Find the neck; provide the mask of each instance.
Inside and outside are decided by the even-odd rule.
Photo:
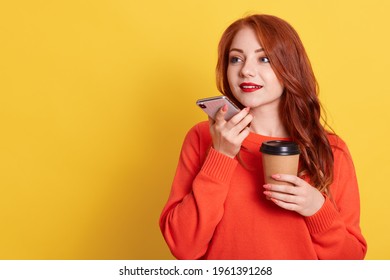
[[[252,132],[265,136],[276,137],[280,137],[284,138],[289,136],[283,124],[279,115],[278,110],[265,110],[261,108],[255,108],[250,111],[254,118],[251,123],[250,128]]]

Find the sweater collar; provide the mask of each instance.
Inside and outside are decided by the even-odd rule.
[[[282,140],[291,141],[291,138],[276,137],[266,136],[258,134],[251,132],[245,140],[243,141],[242,146],[244,149],[249,150],[253,152],[259,152],[261,144],[266,141],[278,140]]]

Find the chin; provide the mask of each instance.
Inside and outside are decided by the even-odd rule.
[[[262,102],[260,102],[254,98],[243,98],[239,99],[236,99],[245,107],[249,107],[254,108],[252,107],[257,107],[262,104],[260,103]]]

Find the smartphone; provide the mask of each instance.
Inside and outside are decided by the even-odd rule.
[[[196,101],[196,103],[207,115],[213,119],[215,119],[216,113],[226,104],[228,107],[227,113],[225,115],[225,120],[229,120],[230,119],[236,114],[241,111],[240,110],[228,97],[224,96],[214,96],[216,97],[212,97],[200,99]]]

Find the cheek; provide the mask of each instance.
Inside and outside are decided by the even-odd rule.
[[[227,75],[229,82],[232,77],[232,74],[233,70],[230,66],[228,66],[227,71]]]
[[[232,89],[233,86],[235,81],[235,75],[233,69],[230,67],[228,67],[227,72],[227,77],[230,88]]]
[[[271,84],[273,89],[281,94],[282,94],[284,90],[284,86],[283,85],[276,76],[273,72],[268,73],[268,74],[266,78],[269,84]]]
[[[280,80],[276,80],[275,83],[274,88],[276,93],[277,91],[278,95],[282,95],[284,91],[284,86],[278,81]]]

